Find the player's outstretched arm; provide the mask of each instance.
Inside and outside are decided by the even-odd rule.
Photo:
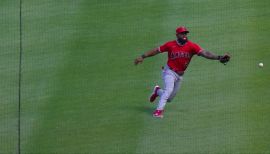
[[[154,56],[160,53],[158,48],[155,48],[145,53],[138,57],[134,60],[134,64],[136,65],[143,62],[144,59],[148,57]]]
[[[219,60],[219,56],[214,54],[215,53],[213,53],[209,51],[204,50],[202,51],[198,54],[198,55],[208,59],[217,60]]]
[[[225,65],[228,61],[229,63],[230,58],[229,54],[226,54],[222,56],[218,55],[216,55],[213,53],[209,51],[203,50],[203,51],[198,54],[198,55],[208,59],[217,60],[218,60]]]

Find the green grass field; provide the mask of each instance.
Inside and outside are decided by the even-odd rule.
[[[91,153],[96,154],[109,153],[130,154],[153,153],[162,154],[167,153],[184,154],[270,154],[270,148],[270,77],[270,47],[269,42],[270,28],[270,1],[266,0],[184,0],[138,0],[132,1],[116,0],[23,0],[22,9],[22,43],[23,47],[22,64],[21,103],[21,154],[74,154]],[[184,77],[184,81],[181,89],[174,101],[166,106],[166,111],[163,119],[155,119],[151,115],[156,106],[147,102],[154,84],[162,84],[160,67],[166,63],[166,55],[162,54],[145,60],[144,64],[134,67],[133,60],[140,54],[169,40],[175,39],[175,27],[185,24],[190,30],[189,39],[199,44],[204,48],[218,54],[230,52],[232,56],[231,61],[226,67],[219,63],[195,56]],[[3,0],[0,3],[1,20],[0,29],[1,34],[0,71],[0,154],[11,154],[18,153],[18,85],[20,42],[19,1]],[[264,68],[258,68],[258,62],[264,62]]]

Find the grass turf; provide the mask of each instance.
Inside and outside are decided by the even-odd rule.
[[[0,4],[1,21],[0,28],[1,38],[0,36],[1,45],[0,43],[1,48],[0,57],[0,79],[1,77],[0,86],[0,153],[15,153],[16,151],[18,137],[17,133],[18,127],[17,122],[18,124],[18,81],[19,51],[19,16],[18,3],[11,1],[1,1]]]
[[[269,145],[269,92],[269,47],[267,40],[269,33],[269,2],[265,0],[255,1],[248,0],[226,1],[205,0],[201,1],[147,1],[137,0],[132,2],[103,0],[99,1],[55,1],[51,0],[43,1],[28,0],[23,2],[23,26],[22,103],[21,147],[22,153],[265,153],[270,152]],[[165,118],[161,120],[152,118],[151,113],[155,107],[147,102],[148,95],[155,83],[162,84],[160,73],[160,68],[166,61],[166,55],[159,55],[145,61],[141,66],[133,67],[133,59],[144,51],[159,45],[168,40],[175,39],[174,30],[178,25],[186,25],[191,32],[189,38],[193,41],[198,43],[204,48],[219,54],[229,51],[232,55],[232,61],[226,66],[195,56],[184,77],[183,86],[174,101],[166,106]],[[17,146],[17,115],[18,43],[18,4],[6,1],[1,7],[11,32],[2,30],[2,39],[4,51],[1,57],[1,67],[1,76],[5,79],[1,83],[1,136],[0,153],[15,153]],[[261,60],[266,66],[260,70],[257,65]],[[11,17],[12,23],[8,22]]]

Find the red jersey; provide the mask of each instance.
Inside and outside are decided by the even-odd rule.
[[[184,45],[180,45],[175,39],[174,41],[170,41],[159,47],[159,51],[162,52],[168,52],[168,59],[167,64],[172,70],[177,71],[184,72],[186,69],[193,55],[198,54],[202,51],[202,48],[198,45],[190,41],[187,41]]]

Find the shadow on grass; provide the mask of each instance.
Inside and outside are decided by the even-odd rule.
[[[139,112],[142,113],[149,115],[152,115],[153,110],[154,112],[155,107],[153,106],[154,107],[146,106],[136,106],[135,105],[134,110]]]

